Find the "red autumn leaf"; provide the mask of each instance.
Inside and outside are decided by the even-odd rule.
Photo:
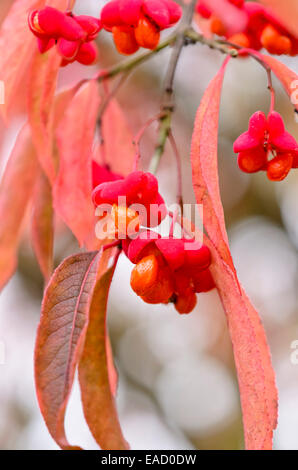
[[[78,91],[84,82],[83,81],[78,83],[74,86],[61,91],[56,95],[55,99],[55,103],[53,121],[54,128],[57,128],[61,121],[64,116],[65,112],[75,95]]]
[[[108,294],[114,270],[112,267],[99,281],[94,291],[90,312],[89,323],[83,352],[79,367],[79,375],[84,413],[89,427],[96,441],[103,450],[124,450],[129,448],[129,447],[122,434],[117,414],[114,396],[113,383],[111,383],[109,357],[109,345],[106,322],[106,313]]]
[[[276,16],[292,34],[298,38],[297,28],[298,6],[297,0],[288,0],[284,2],[280,0],[260,0],[260,4],[261,3],[270,8],[271,10]]]
[[[94,224],[95,218],[91,195],[92,189],[91,166],[93,140],[99,104],[98,84],[94,81],[91,81],[81,87],[70,104],[57,130],[57,138],[60,162],[58,175],[54,187],[54,207],[68,226],[69,226],[81,245],[86,244],[87,246],[94,235]]]
[[[54,232],[54,223],[53,219],[54,217],[52,205],[52,194],[50,185],[47,179],[43,173],[41,173],[37,181],[36,186],[33,203],[32,226],[32,240],[33,246],[41,271],[42,272],[46,282],[48,281],[53,269],[53,254]]]
[[[222,84],[225,68],[229,58],[227,58],[223,66],[206,91],[197,113],[192,145],[193,171],[193,184],[197,199],[204,208],[204,224],[208,227],[210,238],[215,240],[218,236],[218,248],[222,257],[232,262],[228,244],[228,240],[225,227],[224,214],[223,208],[220,202],[220,192],[217,179],[214,176],[217,170],[217,145],[218,112]],[[198,155],[200,156],[200,165],[195,165],[193,161],[197,161]],[[218,107],[209,105],[212,102],[217,103]],[[216,158],[210,158],[210,155],[215,155]],[[214,201],[219,201],[215,205]]]
[[[271,69],[276,76],[280,81],[289,97],[290,97],[293,104],[298,113],[298,75],[284,64],[277,59],[271,56],[260,54],[262,59]]]
[[[27,20],[28,12],[35,9],[39,9],[47,5],[65,10],[67,6],[67,0],[15,0],[6,17],[1,26],[0,35],[0,80],[4,81],[5,91],[5,104],[1,106],[1,113],[6,119],[16,95],[26,81],[26,75],[30,68],[31,61],[35,55],[39,54],[36,42],[36,39],[29,29]]]
[[[101,272],[100,268],[102,252],[88,252],[71,256],[62,262],[53,275],[44,295],[40,323],[38,329],[35,350],[35,373],[37,394],[40,408],[49,431],[53,438],[62,449],[74,449],[69,443],[65,434],[64,421],[66,409],[73,383],[75,370],[80,358],[88,325],[89,312],[98,277]]]
[[[32,9],[40,8],[45,4],[45,0],[16,0],[13,4],[4,21],[1,27],[0,36],[0,48],[1,52],[0,59],[0,80],[3,80],[5,88],[5,104],[1,106],[1,111],[4,117],[6,117],[10,107],[19,87],[21,86],[24,80],[24,70],[27,70],[28,64],[36,52],[35,44],[36,40],[28,28],[27,18],[28,12]]]
[[[55,49],[53,49],[46,54],[36,54],[33,60],[29,79],[28,100],[28,111],[29,121],[32,132],[32,137],[42,169],[45,173],[52,185],[54,183],[57,164],[54,160],[54,142],[53,129],[54,107],[54,99],[56,88],[59,66],[60,68],[61,58]]]
[[[107,335],[106,340],[107,343],[106,350],[108,369],[109,381],[111,392],[113,396],[116,396],[118,385],[118,373],[114,362],[113,353],[110,340],[109,335]]]
[[[133,144],[133,136],[126,120],[124,113],[116,100],[112,98],[103,116],[101,129],[103,141],[103,145],[101,149],[103,153],[102,158],[106,164],[108,164],[113,172],[120,174],[124,176],[128,175],[132,170],[135,152]]]
[[[18,136],[1,181],[0,190],[0,215],[2,223],[0,229],[0,288],[2,289],[13,273],[16,267],[17,261],[17,252],[21,235],[23,231],[23,221],[26,214],[26,210],[31,198],[35,180],[38,170],[38,164],[34,148],[31,139],[30,130],[27,124],[20,132]]]
[[[204,225],[209,237],[206,241],[212,252],[213,262],[210,268],[216,284],[226,314],[235,358],[243,416],[246,449],[270,449],[272,445],[273,430],[276,426],[277,416],[277,393],[268,345],[265,333],[258,315],[240,286],[230,253],[219,189],[217,161],[217,142],[218,120],[221,90],[225,67],[222,67],[217,76],[213,79],[205,93],[197,113],[192,141],[191,157],[192,161],[194,191],[198,204],[203,204],[204,214]]]

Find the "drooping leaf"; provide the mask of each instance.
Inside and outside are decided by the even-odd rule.
[[[237,371],[243,418],[245,442],[247,449],[270,449],[272,445],[273,430],[276,426],[277,418],[277,393],[270,355],[265,333],[258,314],[250,302],[239,283],[230,253],[219,189],[217,161],[217,132],[221,90],[224,73],[224,66],[211,82],[203,97],[197,113],[192,141],[191,155],[193,174],[193,184],[197,202],[203,205],[204,225],[209,237],[205,242],[210,247],[212,254],[211,270],[224,308],[227,316],[228,325],[233,347],[235,362]]]
[[[53,254],[54,232],[54,217],[52,203],[52,194],[50,185],[47,179],[43,173],[41,173],[37,181],[35,191],[33,203],[32,226],[32,241],[34,250],[46,283],[48,281],[53,269]]]
[[[266,6],[270,8],[270,9],[276,16],[283,25],[298,39],[297,26],[298,8],[298,4],[296,0],[288,0],[284,2],[280,0],[260,0],[260,3],[262,3]]]
[[[74,255],[64,260],[54,273],[45,291],[40,322],[38,329],[35,350],[35,375],[37,395],[41,411],[49,431],[53,438],[62,449],[70,449],[75,448],[70,445],[65,434],[64,421],[65,413],[74,378],[75,370],[80,358],[88,325],[89,312],[96,284],[102,252],[90,252]]]
[[[284,64],[277,59],[273,57],[268,55],[262,54],[261,56],[264,61],[271,69],[276,76],[280,81],[291,100],[298,113],[298,75],[294,71],[290,69]]]
[[[82,357],[79,366],[79,379],[81,388],[83,407],[86,420],[91,431],[96,441],[103,450],[124,450],[129,448],[129,447],[123,436],[118,419],[115,402],[113,386],[110,374],[111,366],[109,358],[110,352],[106,321],[107,299],[114,268],[111,268],[98,282],[94,292],[90,312],[89,323]]]
[[[29,82],[28,97],[28,115],[31,128],[33,141],[36,148],[38,157],[41,165],[51,184],[55,184],[54,183],[56,173],[57,163],[54,158],[54,133],[53,129],[54,109],[54,99],[56,88],[58,73],[61,61],[61,58],[55,49],[51,49],[48,53],[35,55],[32,63]]]
[[[81,245],[88,244],[90,237],[94,235],[94,225],[95,219],[94,210],[91,197],[92,187],[91,169],[92,149],[95,128],[99,103],[98,84],[94,81],[90,81],[86,85],[82,86],[73,99],[58,127],[57,132],[57,138],[60,161],[59,172],[54,187],[54,204],[55,208],[65,222],[70,228],[78,240]]]
[[[113,396],[116,396],[118,385],[118,374],[114,361],[113,357],[113,353],[111,343],[109,336],[108,334],[106,339],[107,345],[106,349],[108,369],[109,381],[111,392]]]
[[[1,27],[0,36],[0,80],[4,81],[5,91],[5,104],[0,107],[2,115],[6,117],[10,107],[19,87],[24,80],[24,71],[32,58],[37,51],[36,44],[36,40],[28,28],[27,17],[30,10],[41,8],[45,4],[45,0],[16,0],[9,11]]]
[[[226,59],[223,66],[208,87],[200,104],[196,117],[194,133],[192,141],[192,160],[193,182],[196,197],[204,207],[204,224],[208,227],[210,238],[214,239],[218,238],[218,247],[222,257],[231,260],[228,244],[228,238],[226,233],[223,206],[220,201],[220,192],[217,178],[214,177],[217,171],[217,137],[218,123],[219,105],[221,93],[221,88],[225,70],[228,59]],[[214,102],[218,107],[210,105]]]
[[[15,145],[13,149],[0,184],[0,215],[1,219],[0,232],[0,289],[2,289],[15,270],[17,262],[17,252],[21,235],[23,231],[23,223],[27,208],[31,198],[35,180],[38,170],[38,164],[35,151],[31,139],[30,129],[28,125],[25,125],[18,135]]]
[[[15,0],[1,26],[0,35],[0,80],[4,81],[5,93],[5,103],[0,107],[0,111],[3,117],[7,118],[12,105],[19,90],[22,89],[25,96],[26,90],[23,83],[27,83],[26,77],[30,68],[33,57],[40,54],[37,47],[36,39],[29,29],[27,20],[29,11],[42,8],[47,4],[65,11],[67,4],[67,0]]]
[[[133,144],[133,136],[125,118],[125,116],[120,106],[116,100],[112,98],[104,114],[102,121],[102,127],[101,129],[103,141],[102,149],[104,162],[108,164],[113,172],[120,174],[125,176],[131,172],[134,160],[135,150]]]

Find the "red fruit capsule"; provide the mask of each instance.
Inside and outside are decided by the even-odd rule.
[[[46,7],[43,9],[32,13],[29,18],[29,24],[32,28],[33,32],[35,31],[42,34],[55,38],[63,37],[64,38],[71,41],[75,41],[84,38],[86,34],[83,28],[76,22],[74,18],[54,8],[50,7]]]
[[[150,255],[145,257],[136,265],[132,271],[130,284],[135,293],[140,296],[142,295],[146,295],[147,291],[153,287],[157,280],[158,276],[159,267],[157,257],[153,255]]]
[[[119,0],[119,11],[120,17],[123,23],[127,25],[134,26],[136,26],[140,17],[142,4],[143,4],[143,0]]]
[[[292,168],[298,168],[298,152],[294,152],[296,153],[293,153],[293,159]]]
[[[40,52],[40,53],[44,53],[51,49],[51,48],[55,46],[56,42],[55,39],[46,37],[44,38],[37,37],[38,48]]]
[[[152,50],[156,48],[159,42],[160,38],[160,31],[157,26],[144,16],[139,19],[138,25],[135,29],[135,37],[137,42],[139,46]]]
[[[139,232],[140,226],[139,217],[137,213],[131,209],[123,206],[119,206],[114,204],[112,209],[111,216],[113,220],[116,231],[116,236],[120,238],[124,239],[128,236],[135,236],[135,234]]]
[[[91,16],[87,15],[80,15],[74,17],[75,21],[82,27],[87,34],[87,38],[89,41],[94,40],[97,35],[101,29],[102,27],[100,20]]]
[[[80,46],[80,42],[78,41],[69,41],[65,39],[61,38],[60,40],[59,38],[57,45],[57,49],[60,55],[66,59],[66,60],[71,61],[75,59],[78,52]]]
[[[111,31],[114,26],[118,26],[123,25],[123,22],[120,15],[119,2],[118,0],[114,0],[112,1],[107,3],[103,8],[101,12],[101,22],[103,26],[106,30]]]
[[[75,58],[75,60],[84,65],[90,65],[94,64],[97,60],[98,56],[98,50],[95,42],[86,42],[88,43],[83,43],[80,47],[77,54]]]
[[[250,39],[248,35],[244,33],[237,33],[228,38],[228,41],[232,43],[233,44],[240,46],[243,48],[250,48],[251,44],[250,43]]]
[[[257,148],[251,150],[240,152],[238,156],[238,165],[240,169],[244,172],[249,173],[254,173],[263,169],[266,164],[266,152],[262,149]]]
[[[203,245],[199,248],[196,248],[196,242],[193,242],[193,249],[191,249],[191,244],[186,242],[184,247],[189,248],[185,250],[185,268],[192,268],[198,270],[202,270],[206,269],[210,266],[211,260],[211,255],[210,251],[208,247]]]
[[[179,5],[175,2],[171,0],[162,0],[166,5],[168,9],[169,13],[169,18],[170,22],[169,26],[171,26],[177,23],[180,19],[182,15],[182,9],[180,5]]]
[[[208,19],[211,17],[212,13],[209,9],[208,7],[207,7],[203,4],[199,3],[196,8],[197,13],[203,18]]]
[[[261,35],[260,41],[263,46],[269,53],[279,55],[286,54],[290,54],[292,48],[292,44],[290,38],[286,36],[279,33],[273,26],[269,24],[264,29]]]
[[[195,273],[192,278],[194,286],[194,289],[196,293],[208,292],[214,288],[215,288],[215,284],[209,269],[203,271]]]
[[[229,0],[229,2],[239,8],[240,8],[244,5],[244,1],[246,0]]]
[[[175,303],[175,308],[178,312],[180,314],[189,314],[195,308],[197,301],[197,297],[193,290],[189,289],[189,291],[184,295],[178,295],[176,300]]]
[[[170,15],[169,9],[166,2],[158,0],[144,0],[142,9],[145,17],[147,18],[161,30],[167,28],[171,24]]]
[[[219,36],[224,36],[226,33],[226,28],[225,26],[220,19],[216,17],[212,17],[210,27],[211,31],[215,34]]]
[[[288,153],[284,154],[282,154],[278,155],[270,161],[268,162],[267,167],[267,175],[269,180],[274,181],[281,181],[285,179],[292,167],[293,161],[293,155]]]
[[[134,268],[131,275],[131,288],[147,303],[154,304],[163,303],[167,303],[173,294],[174,288],[172,276],[170,270],[165,266],[163,264],[159,257],[154,255],[150,255],[143,258]]]
[[[92,162],[92,187],[94,188],[101,184],[105,182],[111,181],[115,181],[123,179],[123,177],[119,174],[115,173],[110,170],[108,166],[104,165],[101,165],[94,160]]]
[[[129,55],[134,53],[139,49],[139,45],[136,40],[135,36],[134,29],[128,26],[116,26],[112,28],[113,37],[116,47],[119,53],[126,55]]]
[[[147,291],[147,293],[141,296],[142,300],[150,304],[168,303],[174,292],[173,284],[171,276],[169,272],[163,271],[160,275],[158,280],[152,288]]]

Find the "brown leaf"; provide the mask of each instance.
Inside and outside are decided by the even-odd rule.
[[[80,358],[88,325],[89,313],[101,261],[101,252],[89,252],[74,255],[64,260],[54,273],[44,295],[40,323],[38,329],[35,350],[35,375],[37,394],[40,408],[49,431],[59,446],[64,449],[74,448],[69,443],[66,437],[64,425],[64,417],[72,386],[76,367]]]
[[[51,188],[48,180],[42,172],[37,180],[33,203],[32,226],[32,239],[33,247],[42,273],[47,284],[53,269],[53,254],[54,232],[54,226]]]
[[[82,357],[79,366],[79,378],[81,389],[84,412],[87,423],[95,439],[103,450],[124,450],[129,448],[129,447],[123,436],[118,419],[114,396],[113,385],[110,380],[109,353],[109,344],[107,332],[106,318],[107,302],[109,289],[113,274],[115,268],[112,268],[99,280],[95,289],[90,310],[89,323]]]
[[[31,69],[28,93],[28,112],[29,122],[31,127],[33,140],[41,166],[52,185],[55,179],[56,174],[57,162],[54,158],[54,132],[53,128],[54,120],[54,108],[55,104],[54,99],[61,58],[55,48],[44,54],[38,54],[34,57]]]
[[[1,26],[0,37],[0,80],[4,81],[5,89],[5,104],[0,107],[1,114],[6,118],[18,89],[22,84],[24,80],[24,71],[31,60],[37,52],[36,39],[29,29],[27,19],[29,11],[40,8],[45,5],[45,0],[15,0]]]
[[[23,222],[29,202],[31,198],[35,180],[38,170],[38,164],[35,151],[31,139],[30,129],[28,125],[25,125],[17,137],[16,142],[11,154],[1,181],[0,190],[0,215],[2,223],[0,229],[0,289],[4,286],[15,270],[17,262],[17,252],[21,235],[23,231]]]

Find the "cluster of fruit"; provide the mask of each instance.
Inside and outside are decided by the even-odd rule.
[[[230,35],[228,29],[225,24],[223,17],[219,18],[208,8],[203,0],[199,0],[196,9],[198,13],[201,17],[210,20],[210,31],[219,36],[224,37],[229,41],[242,47],[258,50],[265,48],[269,53],[279,55],[283,54],[292,55],[297,55],[298,51],[298,41],[279,21],[266,7],[255,2],[246,2],[243,0],[227,0],[243,13],[246,17],[245,26],[235,33]]]
[[[120,240],[124,252],[135,266],[131,275],[131,287],[145,302],[153,304],[173,302],[177,311],[181,313],[190,313],[196,305],[196,293],[209,291],[215,286],[209,269],[211,261],[211,256],[209,248],[192,239],[168,237],[162,237],[150,229],[157,226],[168,215],[163,199],[159,193],[157,179],[150,173],[135,171],[123,179],[111,173],[110,181],[101,182],[93,191],[93,200],[96,207],[103,207],[101,218],[112,220],[114,229],[113,237]],[[102,174],[105,178],[109,178],[108,170],[94,164],[97,182]],[[129,230],[131,225],[134,230]]]

